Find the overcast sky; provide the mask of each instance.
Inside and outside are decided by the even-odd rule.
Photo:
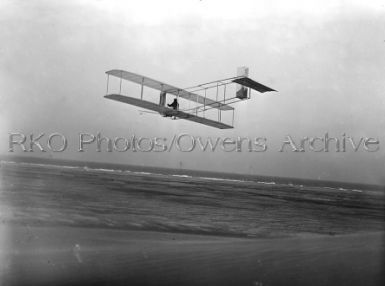
[[[34,151],[34,156],[158,166],[279,176],[385,184],[385,79],[385,5],[380,1],[289,1],[215,1],[211,0],[161,1],[10,1],[0,0],[0,154],[8,154],[8,132],[31,134],[59,132],[67,137],[70,146],[65,152],[44,154]],[[145,75],[177,86],[184,87],[235,75],[238,66],[249,66],[250,77],[275,89],[276,93],[252,93],[252,99],[235,105],[235,129],[221,130],[182,120],[173,120],[150,114],[140,114],[137,107],[122,104],[105,99],[107,69],[122,69]],[[99,131],[110,138],[135,136],[172,138],[174,134],[186,133],[203,137],[267,137],[268,151],[261,153],[237,152],[145,153],[128,151],[124,153],[94,152],[92,148],[83,153],[77,152],[77,137],[79,132],[95,134]],[[322,136],[327,132],[333,137],[341,137],[343,133],[358,140],[362,137],[374,137],[380,139],[380,151],[371,153],[348,149],[346,153],[326,152],[278,152],[286,135],[290,134],[294,138]]]

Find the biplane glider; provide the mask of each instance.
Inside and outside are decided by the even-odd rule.
[[[194,122],[221,129],[229,129],[234,127],[234,108],[230,104],[245,100],[250,99],[251,90],[255,90],[261,93],[267,92],[275,90],[253,80],[248,77],[248,67],[240,67],[238,70],[238,76],[209,82],[184,89],[155,80],[145,76],[122,70],[115,69],[106,72],[107,76],[107,92],[105,98],[125,103],[149,110],[153,112],[158,113],[165,117],[169,117],[188,120]],[[122,79],[140,85],[140,98],[129,96],[122,94]],[[143,99],[144,93],[144,87],[159,91],[159,103],[148,101]],[[109,85],[110,75],[119,79],[119,92],[113,93],[109,93]],[[174,103],[166,105],[167,95],[174,96]],[[183,108],[179,107],[180,101],[188,101],[190,106]],[[230,85],[235,87],[232,93],[234,96],[226,98],[226,94],[229,93]],[[224,122],[226,115],[229,111],[231,115],[231,123]],[[209,111],[215,111],[214,116],[209,116]]]

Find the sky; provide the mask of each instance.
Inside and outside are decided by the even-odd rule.
[[[68,148],[63,152],[22,152],[17,146],[13,154],[42,157],[238,173],[380,184],[385,185],[385,80],[385,5],[379,1],[242,1],[185,0],[180,1],[12,1],[0,0],[0,154],[9,154],[9,133],[44,134],[60,133],[68,139]],[[106,100],[106,70],[121,69],[141,74],[180,87],[187,87],[210,81],[235,76],[238,66],[248,66],[250,78],[278,90],[273,93],[252,93],[251,99],[236,104],[234,129],[222,130],[182,120],[171,120],[157,115],[138,112],[140,108]],[[85,152],[78,152],[78,133],[98,134],[111,138],[124,137],[170,138],[181,133],[203,138],[230,137],[266,138],[267,151],[263,152],[248,152],[246,147],[240,152],[204,152],[197,150],[190,152],[173,151],[169,152],[96,152],[95,145],[89,145]],[[378,139],[380,148],[375,152],[367,152],[361,148],[356,152],[349,148],[344,152],[313,152],[307,148],[304,152],[294,152],[285,146],[285,152],[278,152],[288,134],[297,142],[303,137],[323,137],[326,132],[332,137],[350,136],[357,140],[370,137]],[[138,90],[131,86],[124,86],[129,96],[138,96]],[[145,98],[157,102],[157,93],[146,91]]]

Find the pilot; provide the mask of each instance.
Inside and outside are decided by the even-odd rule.
[[[175,98],[173,102],[171,104],[167,104],[168,106],[174,108],[172,109],[177,110],[179,108],[179,104],[176,98]]]

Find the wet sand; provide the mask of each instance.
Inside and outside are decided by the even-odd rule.
[[[330,236],[304,234],[291,238],[256,239],[144,231],[102,229],[98,228],[15,226],[3,224],[0,229],[3,235],[0,252],[2,285],[384,285],[384,261],[382,256],[384,252],[384,233],[380,232]]]

